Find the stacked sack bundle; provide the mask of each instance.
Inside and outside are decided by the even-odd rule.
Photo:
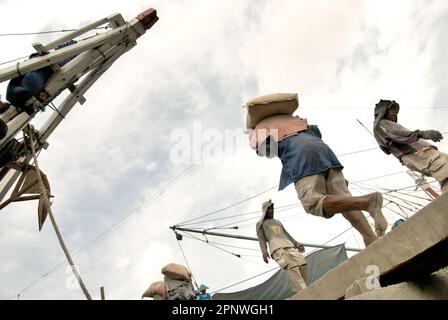
[[[144,293],[142,297],[149,297],[154,299],[152,300],[195,300],[196,298],[192,282],[192,276],[188,269],[182,265],[173,263],[170,263],[162,268],[161,272],[164,276],[164,281],[159,281],[152,283],[148,289]]]
[[[242,107],[247,110],[246,121],[246,127],[248,130],[250,147],[256,151],[257,155],[272,158],[277,156],[277,145],[279,138],[283,138],[288,132],[278,129],[279,123],[287,124],[285,128],[293,128],[302,124],[303,120],[298,117],[294,117],[293,113],[299,108],[298,93],[276,93],[258,97],[250,100]]]
[[[142,296],[142,298],[145,297],[153,298],[153,300],[167,300],[166,292],[165,283],[164,281],[158,281],[153,283],[152,283],[148,289],[146,290]]]
[[[254,129],[261,120],[268,117],[273,115],[284,114],[293,114],[298,108],[299,104],[298,97],[298,93],[276,93],[262,96],[252,99],[246,103],[243,107],[247,109],[246,124],[246,129]]]
[[[167,295],[168,300],[195,300],[196,298],[192,282],[192,276],[188,269],[182,265],[171,263],[162,268],[162,273],[165,277],[165,284]]]

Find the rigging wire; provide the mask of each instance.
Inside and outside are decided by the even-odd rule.
[[[256,210],[258,211],[254,211],[247,213],[236,215],[229,216],[218,218],[212,219],[196,222],[186,224],[182,224],[183,227],[192,225],[197,224],[211,222],[220,221],[218,220],[223,220],[236,217],[240,217],[255,214],[259,214],[260,212],[260,210]],[[288,207],[297,206],[297,203],[293,203],[295,204],[291,204],[277,207],[277,209],[280,209]]]
[[[17,61],[18,60],[19,60],[29,57],[29,55],[28,55],[21,57],[11,60],[3,62],[0,63],[0,65],[2,65]]]
[[[54,33],[61,32],[71,32],[79,30],[77,29],[68,29],[66,30],[48,31],[29,33],[8,33],[0,34],[0,37],[9,36],[33,35],[44,34]],[[0,63],[0,65],[2,65],[17,61],[23,59],[27,58],[31,55],[27,55],[22,57],[21,57]],[[106,30],[110,27],[107,26],[105,27],[99,27],[92,30],[99,30],[103,29]],[[92,35],[91,37],[87,37],[79,40],[77,41],[80,42],[86,40],[92,37],[93,37]]]
[[[260,264],[260,263],[247,259],[243,257],[239,254],[236,254],[224,249],[214,245],[211,245],[211,246],[216,248],[220,250],[230,254],[242,260],[250,262],[259,266],[266,267],[264,268],[268,267],[268,266]],[[199,241],[210,245],[207,241],[201,239],[185,231],[183,231],[184,235],[187,234],[194,239]]]
[[[91,241],[85,246],[73,254],[74,257],[84,252],[91,248],[99,239],[112,230],[113,226],[114,227],[126,219],[129,215],[122,218],[111,227],[110,227],[105,231]],[[20,290],[21,293],[36,285],[44,279],[53,273],[62,266],[66,264],[63,262],[57,266],[52,269],[37,280],[31,285],[26,286],[24,289]],[[356,181],[356,183],[363,182],[371,180],[378,179],[389,176],[400,174],[407,171],[401,171],[395,173],[374,177],[360,181]],[[141,208],[146,202],[145,200],[141,205],[136,208],[131,214]],[[414,187],[416,186],[411,186],[403,188],[397,190],[400,190]],[[277,187],[277,186],[269,189],[262,193],[264,193]],[[10,297],[16,297],[18,294],[15,294]],[[249,198],[254,198],[253,196]],[[223,211],[222,209],[218,211]],[[196,220],[200,218],[194,219]]]
[[[393,213],[399,216],[404,219],[408,219],[409,215],[406,213],[401,213],[396,211],[390,207],[391,204],[395,204],[394,203],[389,201],[385,206],[384,204],[384,208],[386,208]]]
[[[184,171],[178,176],[174,178],[150,197],[145,200],[130,213],[119,220],[79,250],[72,255],[75,256],[84,252],[91,248],[94,245],[104,236],[129,217],[143,207],[150,201],[158,197],[165,192],[168,188],[194,168],[199,163],[195,163]],[[195,221],[206,216],[209,216],[216,213],[221,212],[227,209],[235,206],[239,204],[250,200],[273,189],[278,187],[278,184],[254,196],[250,197],[246,199],[233,204],[225,208],[215,211],[203,216],[199,217],[183,222],[184,223]],[[64,262],[58,265],[23,289],[19,291],[21,293],[33,287],[47,277],[52,274],[58,269],[66,263]],[[407,171],[402,171],[375,177],[373,177],[350,183],[359,183],[405,173]],[[414,185],[396,190],[402,190],[415,187]],[[351,152],[350,154],[358,153],[362,151],[357,152]],[[10,297],[15,297],[18,295],[15,294]],[[200,161],[204,160],[202,157]],[[212,150],[211,148],[210,154]]]
[[[216,227],[214,228],[223,228],[243,222],[249,221],[252,220],[261,218],[258,215],[257,217],[253,217],[249,218],[234,222],[226,224]],[[285,212],[293,209],[297,209],[294,207],[293,208],[278,210],[274,211],[277,213]],[[303,211],[302,214],[304,213]]]
[[[197,236],[192,235],[189,233],[185,231],[182,231],[182,233],[187,234],[191,237],[195,238],[197,240],[205,243],[209,245],[225,252],[234,256],[238,258],[241,258],[241,255],[239,254],[234,253],[225,249],[219,247],[213,244],[211,244],[207,241],[196,237]]]
[[[260,195],[268,192],[272,190],[273,189],[278,187],[278,185],[276,185],[255,195],[245,199],[232,204],[226,207],[212,212],[199,217],[176,224],[175,226],[181,226],[186,223],[188,222],[195,221],[200,219],[223,211],[252,199]],[[407,172],[405,171],[398,171],[400,172],[396,172],[383,175],[375,177],[373,177],[361,180],[354,182],[350,182],[353,183],[358,183],[382,178],[400,174]]]
[[[428,197],[424,197],[409,193],[403,192],[398,191],[400,190],[395,190],[384,188],[380,188],[384,190],[383,194],[391,194],[395,193],[414,198],[427,201],[430,202],[433,200]],[[366,187],[359,184],[359,187],[366,189],[364,190],[375,191],[379,190],[371,187]],[[408,192],[425,192],[422,190],[412,190]],[[416,202],[412,202],[415,204],[417,204],[418,203]],[[419,202],[418,204],[421,205]],[[425,195],[427,194],[425,193],[424,193]]]
[[[280,267],[278,266],[276,267],[275,267],[262,273],[244,280],[243,280],[239,282],[226,287],[220,289],[212,292],[211,294],[215,294],[216,293],[224,290],[238,285],[256,278],[273,271],[276,270],[280,269]]]
[[[195,278],[193,274],[192,270],[184,252],[179,240],[176,237],[177,242],[183,256],[189,270],[193,279],[197,289],[198,289],[198,286]]]
[[[257,275],[250,278],[246,279],[234,284],[220,289],[212,292],[211,294],[215,294],[216,293],[235,286],[240,284],[251,280],[255,278],[265,274],[273,271],[277,269],[280,269],[280,267],[276,267],[272,269]],[[331,239],[323,244],[324,245],[325,245],[339,237],[350,230],[354,228],[352,227],[349,228]],[[314,250],[307,255],[309,255],[321,249],[316,249]]]
[[[217,210],[202,216],[192,219],[185,221],[176,225],[177,226],[181,226],[186,223],[189,222],[198,220],[205,217],[210,216],[236,206],[238,205],[246,202],[261,195],[270,191],[278,187],[277,186],[277,185],[266,190],[249,197],[249,198],[244,199],[230,205],[221,209]]]
[[[291,215],[284,217],[279,218],[280,221],[281,219],[281,222],[289,221],[293,220],[297,220],[306,218],[313,217],[313,216],[308,214],[303,216],[299,216],[296,214],[292,215]],[[252,222],[251,224],[247,224],[241,225],[238,226],[238,230],[240,230],[250,228],[254,228],[254,224]]]
[[[419,203],[406,199],[402,196],[391,194],[393,193],[384,193],[383,195],[384,199],[389,200],[389,196],[391,198],[398,199],[410,206],[414,206],[413,208],[407,207],[406,207],[407,209],[412,211],[416,210],[420,210],[423,205]],[[361,186],[360,189],[367,189],[365,188]],[[416,207],[416,205],[420,206],[420,208],[418,207]],[[369,191],[369,189],[366,190]],[[391,201],[393,202],[392,199]]]
[[[84,247],[76,253],[75,254],[75,255],[89,249],[92,246],[103,236],[110,231],[116,226],[125,220],[129,217],[129,215],[121,219],[116,223],[114,224],[104,232],[102,233],[88,244],[88,245]],[[49,31],[37,32],[33,33],[11,34],[0,34],[0,36],[22,35],[40,34],[44,33],[63,32],[69,32],[77,30],[75,29],[71,30],[65,30]],[[144,204],[142,204],[142,205],[138,207],[131,212],[131,214],[135,213],[135,211],[141,208]],[[57,266],[42,277],[45,277],[54,270],[58,268]],[[361,152],[378,149],[379,148],[373,148],[371,149],[367,149]],[[159,194],[157,195],[159,196],[164,192],[167,190],[165,189]],[[385,175],[387,176],[394,175],[392,174],[388,175]],[[108,28],[106,27],[102,27],[106,29]],[[245,201],[252,199],[250,198]],[[103,29],[101,28],[96,28],[99,29]],[[221,210],[222,211],[226,209],[228,208]],[[436,108],[438,107],[434,107],[432,108]],[[354,153],[350,153],[348,154],[352,154]],[[362,181],[366,181],[368,180],[364,180]],[[65,264],[64,262],[62,265]]]
[[[339,234],[326,242],[325,242],[322,246],[326,245],[332,241],[338,238],[344,234],[354,228],[352,227],[354,226],[350,226],[350,227]],[[315,249],[308,254],[311,254],[321,249],[317,248]]]
[[[139,210],[148,204],[148,202],[152,201],[160,196],[173,185],[192,170],[208,156],[209,156],[214,149],[211,148],[205,157],[201,157],[201,159],[189,167],[180,174],[171,180],[155,193],[150,197],[146,199],[138,206],[128,214],[124,216],[117,221],[103,232],[90,241],[90,242],[72,255],[75,256],[81,254],[89,249],[97,243],[98,241],[124,221]],[[20,294],[33,287],[64,265],[65,265],[65,261],[55,267],[35,281],[34,280],[31,284],[20,290]],[[16,293],[10,297],[16,297],[17,295]],[[241,128],[244,124],[244,122],[238,127]],[[227,136],[223,138],[224,142],[228,137]]]
[[[2,33],[1,32],[0,37],[9,36],[19,36],[38,35],[42,34],[61,33],[74,32],[80,30],[78,29],[62,29],[58,30],[53,30],[36,32],[32,32],[14,33]],[[98,30],[111,28],[108,26],[104,26],[106,27],[98,27],[91,30]]]
[[[238,246],[227,244],[217,242],[209,241],[208,242],[216,245],[228,247],[233,248],[245,250],[251,251],[255,251],[259,252],[260,251],[259,249],[251,248],[244,247]]]

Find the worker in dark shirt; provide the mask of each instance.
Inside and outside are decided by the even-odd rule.
[[[279,157],[282,163],[282,170],[280,178],[279,190],[282,190],[290,184],[294,183],[298,197],[307,213],[326,218],[331,218],[334,214],[341,213],[360,233],[366,246],[370,244],[385,233],[388,224],[381,210],[383,200],[381,193],[375,192],[363,196],[353,197],[348,188],[347,183],[342,172],[343,166],[329,146],[323,142],[321,133],[316,125],[308,125],[307,120],[291,115],[282,114],[269,116],[261,120],[249,134],[250,143],[251,147],[257,150],[257,154],[271,157],[275,156]],[[376,235],[373,231],[361,210],[367,211],[374,220]]]

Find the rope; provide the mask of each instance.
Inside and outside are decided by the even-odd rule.
[[[352,225],[351,227],[350,227],[346,230],[342,232],[336,236],[324,243],[323,246],[328,244],[330,242],[336,239],[341,236],[345,233],[354,228],[353,227]],[[321,249],[317,248],[316,249],[310,252],[309,254],[311,254]]]
[[[401,218],[406,219],[408,218],[408,215],[407,214],[403,214],[396,211],[389,207],[390,204],[394,204],[393,203],[389,201],[388,203],[384,205],[385,209],[386,207],[387,209],[401,217]]]
[[[74,256],[78,255],[87,250],[91,247],[100,239],[118,225],[144,206],[151,200],[156,198],[162,194],[173,184],[179,179],[186,175],[187,173],[199,164],[199,162],[194,164],[188,168],[179,175],[173,179],[152,196],[144,201],[142,204],[137,207],[126,216],[121,219],[111,226],[81,249],[75,252]],[[60,263],[48,272],[38,279],[20,291],[21,293],[36,285],[45,278],[61,267],[65,263]],[[359,183],[372,180],[394,175],[395,175],[407,172],[405,171],[398,172],[354,182],[350,183]],[[194,219],[188,221],[182,222],[185,223],[192,221],[195,221],[203,217],[211,215],[225,210],[234,206],[238,205],[240,203],[236,203],[228,207]],[[347,154],[339,155],[340,156],[359,153],[372,150],[377,148],[371,149],[366,149],[348,153]],[[416,187],[413,185],[411,186],[405,187],[394,190],[403,190]],[[269,191],[277,187],[277,185],[264,191],[259,194],[260,195]],[[240,202],[245,202],[257,196],[254,196]],[[10,297],[18,296],[15,294]],[[448,132],[444,132],[443,134],[447,134]],[[212,149],[208,152],[211,153]],[[201,162],[203,159],[201,157]]]
[[[173,185],[179,180],[187,174],[193,169],[200,164],[204,158],[200,158],[202,159],[189,167],[180,174],[171,180],[150,197],[146,199],[138,206],[128,214],[119,220],[100,234],[93,239],[79,250],[75,252],[73,256],[76,256],[86,251],[96,244],[99,240],[132,215],[152,201],[156,199],[160,196]],[[18,292],[22,293],[32,287],[33,287],[39,283],[48,276],[52,274],[66,263],[63,262],[58,265],[23,289]],[[213,151],[213,147],[206,156]],[[14,297],[18,295],[15,294],[9,297]],[[245,123],[242,123],[241,127]],[[224,138],[224,140],[228,137]]]
[[[239,282],[226,287],[220,289],[212,292],[211,294],[214,294],[223,290],[233,287],[242,283],[246,282],[263,275],[278,269],[280,269],[280,267],[276,267],[269,270],[257,275]]]
[[[28,57],[29,55],[21,57],[11,60],[0,63],[0,65],[8,64],[9,63],[19,60],[23,59]],[[20,76],[20,73],[19,74]]]
[[[181,226],[186,223],[200,219],[205,217],[210,216],[228,209],[234,207],[247,201],[257,197],[272,190],[273,189],[277,188],[277,185],[270,188],[255,195],[245,199],[232,204],[228,206],[210,213],[190,220],[188,220],[176,225],[177,226]]]
[[[236,217],[240,217],[255,214],[259,214],[260,212],[260,210],[256,210],[258,211],[254,211],[247,213],[230,216],[223,217],[219,218],[211,219],[198,222],[190,223],[186,224],[182,224],[182,227],[197,224],[211,222],[220,221],[218,220],[223,220]],[[295,204],[292,204],[276,207],[277,209],[289,207],[293,206],[297,206],[297,203],[293,203]]]
[[[238,258],[241,258],[241,255],[239,254],[234,253],[219,247],[210,243],[209,242],[196,237],[196,236],[190,234],[190,233],[183,231],[183,233],[189,235],[191,237],[196,239],[197,240],[205,243],[220,250],[232,255]]]
[[[226,287],[222,288],[211,293],[212,294],[216,293],[221,291],[235,286],[253,279],[265,274],[274,271],[272,270],[280,269],[280,267],[276,267],[274,268],[257,275],[247,279],[243,280],[239,282]],[[349,228],[338,235],[334,237],[328,241],[323,244],[324,245],[325,245],[339,237],[343,234],[347,232],[352,229],[354,228],[352,227]],[[307,255],[309,255],[321,249],[316,249],[314,250]]]
[[[14,33],[4,33],[0,34],[0,37],[9,36],[20,36],[37,35],[41,34],[60,33],[64,33],[77,31],[80,29],[63,29],[59,30],[54,30],[46,31],[34,32]],[[105,27],[98,27],[92,30],[108,29],[109,27],[107,26]]]
[[[258,266],[261,266],[265,268],[269,268],[267,265],[261,264],[257,262],[256,262],[243,257],[245,256],[239,254],[235,254],[231,252],[217,246],[213,245],[208,242],[198,238],[188,233],[188,235],[184,230],[183,232],[185,237],[202,242],[207,244],[215,248],[225,252],[234,256],[242,260],[249,262]]]
[[[195,284],[196,288],[198,289],[199,287],[194,276],[191,268],[189,264],[185,254],[179,240],[178,241],[176,237],[177,242],[183,256],[189,270],[191,274]]]
[[[249,218],[234,222],[230,223],[215,227],[216,228],[218,229],[227,227],[231,225],[237,224],[242,222],[251,221],[249,220],[259,219],[258,215],[257,217],[255,217]],[[279,210],[274,211],[277,213],[285,212],[288,211],[292,209],[297,209],[294,207],[292,208],[285,209]],[[296,206],[298,206],[297,204]],[[279,216],[278,218],[280,218]],[[302,213],[303,215],[303,212]]]
[[[49,107],[54,111],[58,113],[58,114],[62,119],[66,119],[65,118],[55,106],[52,101],[51,103],[50,101],[50,103]]]

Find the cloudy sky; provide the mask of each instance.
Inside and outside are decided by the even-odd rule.
[[[50,147],[40,155],[40,166],[50,180],[53,196],[53,210],[70,252],[76,253],[97,238],[94,244],[73,257],[93,298],[99,298],[99,287],[105,286],[107,299],[138,299],[151,282],[162,280],[161,267],[170,262],[186,264],[170,226],[204,215],[240,202],[277,185],[281,168],[280,160],[259,159],[246,142],[243,103],[256,96],[276,92],[299,92],[300,104],[297,114],[320,126],[324,141],[331,146],[345,166],[344,173],[356,195],[365,194],[371,189],[381,190],[412,186],[413,182],[397,160],[377,150],[346,154],[376,147],[375,139],[355,120],[359,120],[371,130],[374,105],[381,99],[394,99],[401,104],[400,122],[412,129],[434,129],[447,132],[448,91],[445,76],[448,71],[448,1],[342,1],[212,1],[208,0],[144,1],[19,1],[0,0],[0,33],[18,33],[77,28],[116,12],[128,20],[150,7],[157,8],[160,21],[138,41],[138,45],[119,59],[86,94],[87,101],[83,106],[77,105],[49,139]],[[25,299],[84,299],[82,293],[73,282],[66,264],[56,269],[65,260],[49,220],[38,233],[36,203],[11,204],[0,213],[0,298]],[[271,269],[275,263],[264,264],[255,242],[208,237],[210,241],[252,249],[222,247],[231,252],[244,255],[241,259],[196,240],[185,238],[181,244],[195,278],[215,291]],[[293,185],[281,192],[274,189],[202,220],[245,214],[259,210],[262,202],[270,198],[279,206],[297,204],[278,214],[286,227],[300,242],[324,244],[350,227],[341,216],[326,220],[306,215],[298,202]],[[62,34],[34,36],[1,36],[0,62],[30,55],[33,42],[47,43]],[[257,214],[194,225],[211,228],[225,224],[241,226],[237,233],[253,237]],[[363,248],[359,235],[351,229],[329,243]],[[264,280],[268,274],[225,290],[230,292],[251,286]],[[392,211],[385,209],[390,224],[400,217]],[[34,120],[37,127],[50,114],[48,110]],[[7,83],[0,83],[0,93],[4,97]],[[448,143],[444,141],[437,145],[444,151],[448,150]]]

